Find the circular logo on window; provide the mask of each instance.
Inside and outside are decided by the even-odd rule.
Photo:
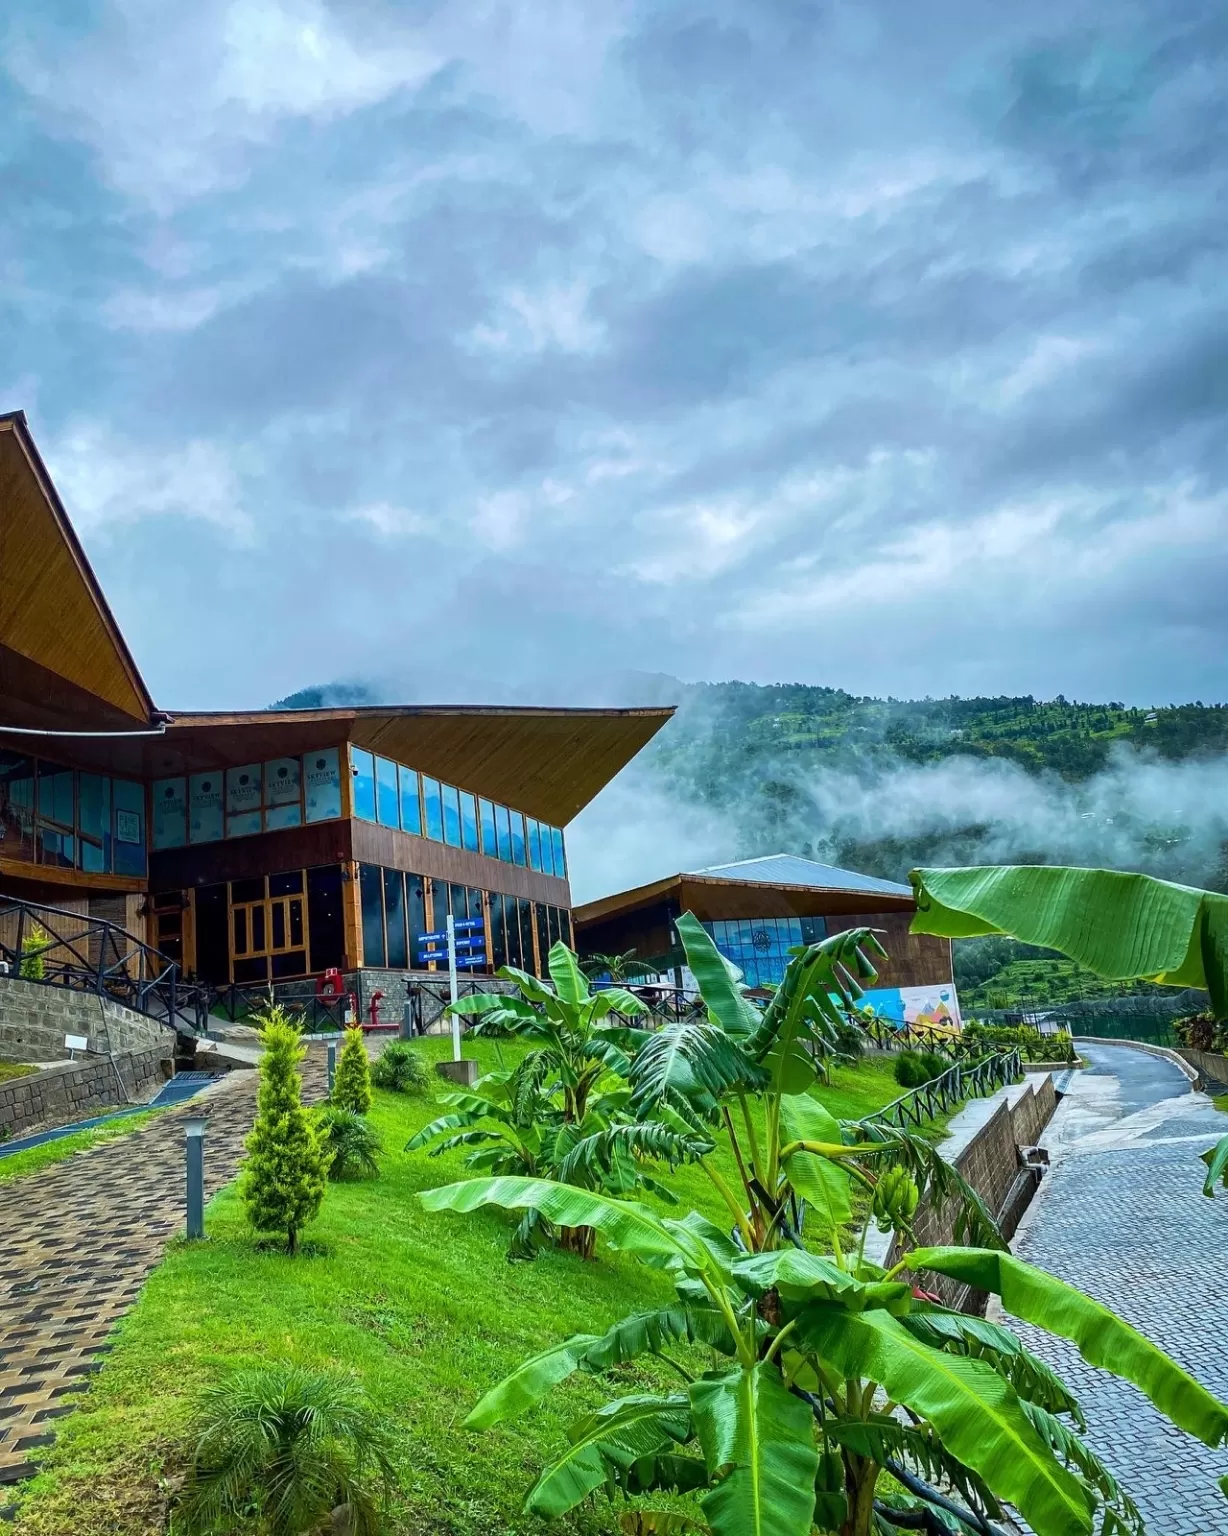
[[[210,793],[212,789],[211,781],[205,780],[202,785],[202,792],[206,794]]]
[[[773,939],[768,930],[760,928],[753,931],[751,937],[751,941],[753,948],[759,951],[769,951],[773,946]]]
[[[278,778],[285,780],[288,776],[288,769],[284,766],[278,768],[277,774]]]
[[[175,791],[173,787],[169,787],[164,792],[164,798],[167,800],[173,800],[175,797]]]
[[[240,785],[244,786],[248,784],[250,780],[248,774],[241,774],[239,781]]]
[[[316,766],[317,770],[323,770],[326,766],[326,760],[322,757],[316,759]]]

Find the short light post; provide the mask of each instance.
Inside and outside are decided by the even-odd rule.
[[[187,1214],[186,1234],[188,1239],[200,1239],[204,1237],[204,1141],[207,1119],[203,1114],[186,1117],[185,1124],[186,1135],[185,1142]]]
[[[337,1060],[337,1044],[335,1040],[327,1043],[327,1078],[328,1098],[332,1100]]]

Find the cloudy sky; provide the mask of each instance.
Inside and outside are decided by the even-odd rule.
[[[1220,0],[924,0],[745,0],[735,3],[356,0],[43,0],[0,21],[0,409],[23,407],[159,703],[169,706],[259,705],[307,683],[361,676],[532,678],[638,668],[697,678],[798,679],[896,695],[1008,691],[1147,701],[1228,699],[1228,307],[1228,13]]]

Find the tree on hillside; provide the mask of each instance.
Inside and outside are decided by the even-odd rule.
[[[370,1065],[361,1028],[346,1029],[338,1063],[331,1098],[333,1105],[364,1116],[370,1111],[372,1100]]]
[[[301,1078],[297,1068],[305,1053],[297,1032],[280,1008],[273,1008],[263,1017],[260,1037],[263,1048],[255,1125],[246,1143],[248,1156],[240,1188],[250,1224],[259,1232],[286,1234],[288,1253],[295,1254],[300,1230],[317,1216],[325,1192],[328,1159],[301,1103]]]

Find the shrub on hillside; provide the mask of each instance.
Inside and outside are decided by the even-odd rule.
[[[1228,1052],[1228,1021],[1218,1021],[1211,1012],[1205,1011],[1173,1021],[1173,1029],[1182,1045],[1189,1049],[1207,1052]]]
[[[379,1171],[377,1156],[382,1149],[380,1138],[364,1117],[334,1104],[326,1104],[317,1111],[315,1123],[316,1132],[329,1159],[328,1177],[332,1182],[364,1177],[378,1177]]]
[[[259,1232],[286,1234],[288,1253],[295,1254],[300,1230],[317,1216],[325,1191],[329,1160],[301,1103],[301,1078],[297,1068],[305,1053],[297,1031],[276,1007],[263,1016],[260,1038],[263,1047],[255,1124],[247,1142],[248,1156],[240,1188],[250,1224]]]
[[[400,1093],[422,1093],[429,1084],[429,1074],[421,1056],[408,1040],[394,1039],[388,1043],[383,1052],[370,1067],[370,1080],[374,1086]]]
[[[1048,1034],[1027,1026],[989,1026],[972,1019],[965,1024],[962,1036],[962,1043],[967,1054],[978,1056],[1017,1049],[1025,1061],[1038,1062],[1063,1062],[1073,1060],[1075,1054],[1070,1033],[1064,1030]]]
[[[22,979],[41,982],[45,979],[45,963],[44,954],[49,942],[49,935],[39,924],[34,923],[31,930],[22,940],[22,956],[19,966],[19,974]]]
[[[215,1536],[255,1528],[269,1536],[295,1536],[325,1528],[341,1528],[360,1536],[376,1536],[394,1479],[390,1438],[360,1383],[349,1377],[278,1364],[238,1371],[205,1394],[195,1416],[196,1443],[192,1463],[174,1514],[173,1530],[187,1536]]]
[[[907,1049],[896,1056],[894,1064],[894,1075],[897,1083],[906,1088],[917,1087],[940,1076],[950,1068],[951,1062],[937,1052]]]
[[[334,1105],[360,1115],[368,1114],[372,1101],[370,1064],[362,1031],[358,1028],[346,1029],[336,1069],[331,1101]]]

